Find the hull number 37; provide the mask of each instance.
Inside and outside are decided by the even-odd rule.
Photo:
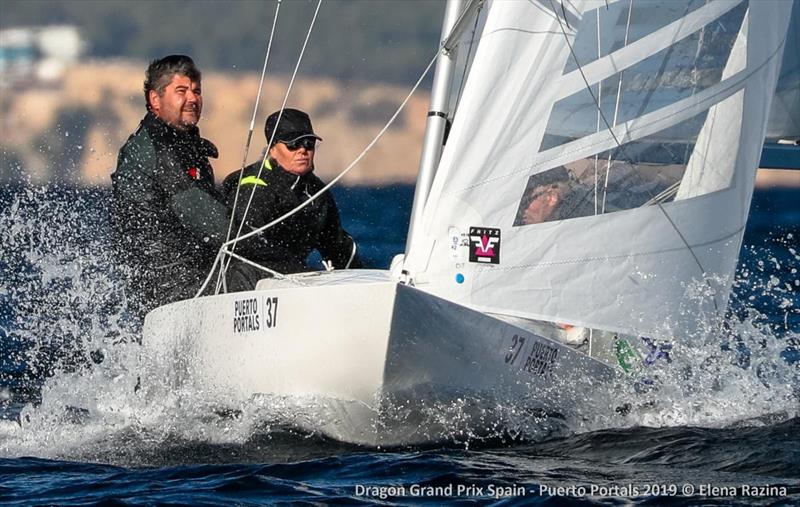
[[[265,324],[267,328],[274,328],[277,324],[278,297],[267,297],[264,299],[265,315]]]
[[[538,375],[543,376],[551,372],[556,359],[558,355],[558,349],[550,346],[538,341],[534,341],[531,349],[526,358],[523,353],[524,363],[521,370]],[[505,362],[510,367],[516,363],[526,341],[525,337],[514,334],[507,353],[504,358]],[[522,362],[522,358],[520,358],[520,363]]]

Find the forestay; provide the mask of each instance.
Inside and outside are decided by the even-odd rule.
[[[563,322],[616,331],[659,335],[693,328],[698,321],[722,311],[740,247],[792,2],[763,0],[580,1],[532,0],[493,2],[425,211],[420,235],[411,248],[404,266],[419,288],[484,311]],[[698,309],[696,299],[686,293],[692,285],[709,294]]]

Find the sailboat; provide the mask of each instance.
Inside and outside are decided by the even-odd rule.
[[[481,1],[449,0],[446,9],[441,50],[436,69],[406,252],[395,258],[389,270],[341,270],[262,279],[253,291],[197,297],[159,307],[146,316],[142,344],[155,361],[142,378],[172,370],[177,380],[236,407],[261,396],[314,408],[314,417],[298,417],[298,427],[346,442],[376,447],[437,442],[457,425],[478,436],[497,424],[483,407],[513,402],[547,421],[568,420],[592,403],[596,386],[619,377],[621,341],[672,340],[695,333],[724,313],[741,243],[791,11],[792,2],[761,0],[673,0],[669,2],[622,0],[575,0]],[[448,108],[459,44],[470,29],[481,24],[455,112]],[[458,420],[448,413],[430,414],[447,406],[459,406]],[[446,122],[453,122],[445,143]]]

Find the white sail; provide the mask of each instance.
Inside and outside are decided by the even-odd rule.
[[[426,208],[421,232],[412,244],[404,266],[419,288],[483,311],[529,318],[539,318],[625,332],[655,334],[693,328],[700,319],[724,310],[728,285],[736,265],[792,4],[778,0],[569,1],[493,1]],[[695,283],[714,289],[702,308],[686,312],[687,288]]]
[[[793,6],[781,68],[769,118],[766,135],[768,139],[800,139],[800,3],[796,0],[792,0]]]

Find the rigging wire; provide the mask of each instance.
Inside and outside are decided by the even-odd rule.
[[[384,126],[373,139],[352,162],[327,184],[312,196],[292,210],[261,227],[253,230],[242,236],[238,236],[228,241],[222,245],[212,268],[203,284],[195,296],[195,298],[204,292],[214,272],[214,268],[224,255],[231,255],[227,247],[241,241],[249,238],[264,231],[285,220],[301,210],[326,192],[360,162],[366,154],[388,130],[413,96],[435,63],[441,50],[441,46],[437,50],[424,70],[405,98]],[[274,275],[302,285],[298,280],[269,269],[259,266]]]
[[[598,215],[598,182],[599,153],[595,153],[594,158],[594,214]],[[601,34],[600,13],[600,9],[596,9],[597,54],[598,60],[602,57],[601,46]],[[602,79],[597,83],[598,89],[598,102],[602,103]],[[601,126],[601,120],[599,107],[596,122],[596,132],[599,133]]]
[[[432,59],[412,89],[383,128],[378,133],[373,139],[351,163],[326,185],[315,194],[292,210],[269,223],[242,236],[236,237],[227,243],[232,244],[248,238],[260,233],[290,217],[312,202],[336,183],[352,169],[366,154],[386,132],[410,99],[428,72],[435,62],[439,51]]]
[[[561,7],[564,18],[564,20],[567,25],[567,27],[571,29],[571,28],[567,19],[567,16],[565,7],[563,2],[564,1],[560,2]],[[551,6],[552,4],[552,0],[551,1]],[[558,17],[557,15],[556,13],[556,17]]]
[[[617,125],[622,89],[622,85],[625,69],[623,69],[619,72],[619,76],[613,121],[612,125],[615,126]],[[605,207],[608,188],[608,184],[612,158],[613,152],[609,149],[603,191],[603,195],[601,213],[605,213]],[[628,43],[631,19],[633,0],[629,0],[629,6],[623,45],[623,47],[627,47]]]
[[[276,127],[280,122],[295,80],[297,75],[319,12],[321,6],[322,0],[318,0],[317,5],[308,30],[285,94],[283,100],[276,123]],[[246,221],[247,216],[254,197],[257,186],[254,185],[251,191],[237,230],[236,237],[239,238]],[[267,144],[267,148],[262,159],[256,178],[260,178],[269,154],[269,147],[273,144],[277,128],[275,128]],[[237,185],[236,198],[237,201],[241,186]],[[224,269],[221,269],[223,279],[225,275],[224,271],[229,264],[229,260]],[[231,252],[235,251],[236,242],[233,242]],[[235,216],[235,206],[232,212],[232,222]],[[230,237],[222,247],[230,243]],[[220,291],[218,283],[216,292]]]
[[[308,45],[309,40],[318,15],[322,0],[318,0],[317,5],[308,30],[299,56],[282,102],[278,117],[276,123],[276,127],[280,122],[284,111],[301,63]],[[239,238],[243,227],[257,187],[253,186],[251,193],[238,229],[236,237]],[[260,178],[269,155],[269,150],[267,149],[264,154],[256,178]],[[277,132],[277,127],[273,132],[268,142],[267,147],[271,146],[275,139],[275,135]]]
[[[563,34],[571,55],[576,63],[577,67],[589,93],[592,98],[605,125],[610,135],[619,149],[624,153],[625,149],[613,130],[613,128],[603,113],[600,104],[592,90],[590,85],[562,23],[555,6],[553,0],[549,0],[555,17]],[[668,214],[660,202],[654,203],[660,210],[676,233],[691,256],[699,268],[704,281],[709,288],[713,289],[708,279],[705,275],[706,271],[696,254],[680,230]],[[715,297],[711,297],[716,312],[719,316],[719,308]],[[632,167],[632,163],[625,161]],[[561,3],[562,9],[565,8]]]
[[[593,190],[594,194],[594,215],[598,215],[598,180],[599,152],[594,157],[594,186]],[[599,7],[596,11],[597,56],[598,61],[602,57],[600,11]],[[589,356],[592,357],[593,341],[593,328],[589,328]],[[598,91],[598,102],[602,104],[602,79],[597,83]],[[596,120],[596,132],[600,133],[601,121],[599,113]],[[606,2],[606,8],[608,11],[608,5]]]
[[[238,202],[239,190],[250,147],[255,126],[255,122],[262,93],[270,54],[273,41],[282,0],[278,0],[276,7],[272,25],[268,40],[268,44],[262,69],[257,95],[249,128],[245,145],[244,152],[237,185],[237,190],[235,194],[233,204],[231,209],[236,210]],[[229,265],[229,261],[218,273],[217,288],[217,292],[219,291],[220,283],[224,283],[224,275]],[[233,225],[235,218],[235,213],[232,211],[229,223],[225,241],[229,241],[231,236]]]

